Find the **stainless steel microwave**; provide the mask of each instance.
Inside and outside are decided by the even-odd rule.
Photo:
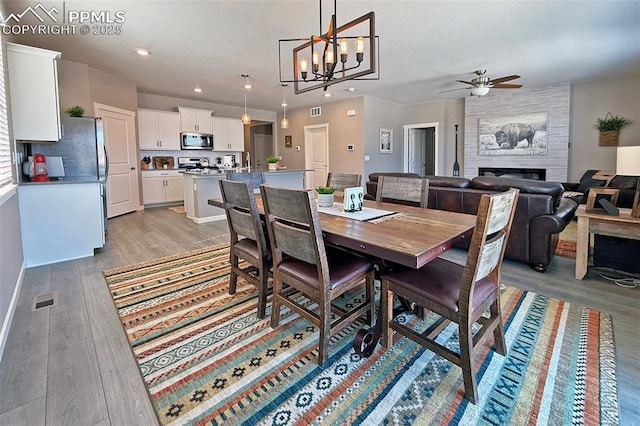
[[[213,135],[209,134],[193,133],[185,132],[181,134],[181,149],[186,150],[213,150]]]

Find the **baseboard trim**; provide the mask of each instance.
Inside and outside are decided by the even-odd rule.
[[[18,298],[23,281],[26,265],[23,259],[20,271],[14,290],[7,314],[3,320],[2,327],[0,331],[0,362],[1,362],[4,351],[5,346],[16,307]]]

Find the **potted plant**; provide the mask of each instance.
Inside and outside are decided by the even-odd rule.
[[[325,186],[319,186],[315,189],[318,194],[318,207],[333,207],[335,189],[331,187]]]
[[[167,169],[169,164],[170,164],[170,160],[167,158],[162,158],[161,157],[160,162],[162,165],[163,169]]]
[[[597,118],[597,123],[595,127],[600,131],[599,144],[601,146],[618,146],[619,130],[633,122],[623,117],[613,116],[609,111],[604,118]]]
[[[266,159],[266,160],[268,164],[268,169],[271,170],[277,170],[277,164],[279,160],[278,157],[274,156],[268,156]]]
[[[65,111],[69,116],[74,117],[82,117],[84,113],[84,108],[78,105],[77,105],[70,107]]]

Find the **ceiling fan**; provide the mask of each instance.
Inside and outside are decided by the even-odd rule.
[[[456,81],[470,85],[471,93],[472,96],[483,96],[489,93],[490,89],[494,88],[497,89],[514,89],[521,88],[522,84],[506,84],[506,82],[520,78],[520,75],[512,75],[499,78],[493,80],[486,76],[485,77],[486,70],[478,70],[474,73],[478,76],[470,81],[456,80]],[[458,88],[453,90],[459,90]]]

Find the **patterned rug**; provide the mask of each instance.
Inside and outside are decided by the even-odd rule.
[[[173,207],[168,207],[168,209],[176,213],[182,214],[186,213],[185,207],[183,206],[177,206]]]
[[[555,250],[555,254],[562,257],[574,258],[575,260],[576,254],[576,239],[577,225],[575,220],[570,222],[560,234],[558,244]]]
[[[618,424],[615,353],[610,315],[512,287],[505,287],[502,299],[508,353],[506,358],[486,349],[478,362],[478,405],[469,404],[463,397],[461,369],[402,337],[386,352],[379,346],[369,359],[355,355],[350,342],[362,324],[356,324],[331,339],[329,366],[322,370],[316,363],[318,330],[296,315],[286,313],[275,331],[269,327],[270,302],[265,320],[256,319],[256,290],[239,279],[236,295],[228,295],[228,247],[219,246],[103,272],[161,424],[270,424],[275,425],[356,424]],[[442,337],[448,346],[457,351],[457,332],[449,327]],[[427,325],[409,314],[400,317],[420,329]],[[358,292],[342,299],[346,304],[365,295]]]

